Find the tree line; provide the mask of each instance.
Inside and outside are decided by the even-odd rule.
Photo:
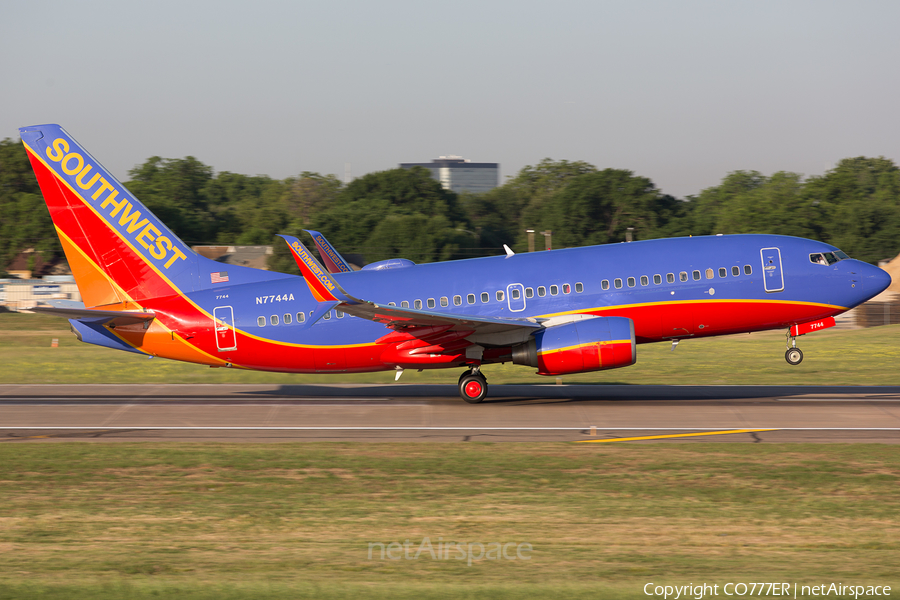
[[[344,254],[362,255],[366,263],[398,256],[425,263],[503,253],[503,243],[520,252],[528,250],[525,229],[551,230],[554,248],[621,242],[630,228],[635,239],[734,233],[773,233],[813,238],[834,244],[853,257],[873,263],[900,253],[900,169],[888,158],[847,157],[826,173],[804,179],[799,173],[780,172],[767,176],[753,170],[728,173],[718,185],[681,200],[664,193],[649,179],[621,169],[600,169],[583,161],[547,160],[524,168],[504,184],[485,194],[455,193],[446,190],[423,168],[389,170],[367,174],[345,185],[334,176],[308,172],[282,180],[217,171],[194,158],[168,159],[153,157],[129,171],[125,186],[189,245],[275,245],[268,265],[276,271],[298,272],[278,232],[300,236],[302,228],[319,230]],[[32,247],[48,261],[63,254],[23,147],[17,140],[0,140],[0,274],[18,253]]]

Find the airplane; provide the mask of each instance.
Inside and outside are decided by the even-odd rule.
[[[397,379],[404,369],[463,368],[458,384],[463,401],[479,404],[489,393],[482,365],[507,362],[536,368],[539,375],[553,376],[625,367],[635,364],[638,344],[679,340],[785,328],[788,364],[803,361],[796,337],[835,325],[835,316],[886,290],[892,279],[884,270],[852,258],[828,243],[788,236],[749,234],[662,239],[518,254],[507,248],[506,255],[424,264],[396,257],[354,271],[319,232],[310,232],[327,266],[323,266],[296,237],[283,235],[302,273],[298,276],[219,263],[195,253],[57,124],[21,127],[20,134],[85,306],[42,309],[68,317],[75,335],[84,343],[216,367],[299,373],[348,373],[394,371]]]

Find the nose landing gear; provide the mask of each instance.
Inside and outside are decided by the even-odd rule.
[[[460,395],[467,403],[479,403],[486,397],[488,388],[486,379],[480,372],[480,366],[476,365],[463,373],[459,379],[458,384]]]
[[[789,365],[797,365],[801,363],[803,359],[803,354],[801,350],[796,347],[796,337],[792,336],[790,329],[786,336],[787,338],[786,343],[788,347],[785,353],[785,359]]]

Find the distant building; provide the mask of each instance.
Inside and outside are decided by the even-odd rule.
[[[498,186],[499,182],[499,163],[474,163],[459,156],[442,156],[429,163],[401,163],[400,167],[406,169],[418,166],[424,167],[430,171],[433,178],[439,181],[445,189],[458,193],[463,191],[479,193],[486,192]]]
[[[81,297],[73,276],[47,276],[42,279],[0,279],[0,312],[28,310],[49,300],[67,300],[75,302],[81,302]]]

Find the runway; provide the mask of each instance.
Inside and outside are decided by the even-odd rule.
[[[314,441],[526,442],[547,441],[585,442],[589,444],[733,442],[765,443],[782,442],[900,443],[900,387],[531,385],[491,385],[489,400],[475,406],[464,403],[453,385],[370,384],[292,385],[149,385],[9,385],[0,387],[0,443],[158,441],[281,442]]]

